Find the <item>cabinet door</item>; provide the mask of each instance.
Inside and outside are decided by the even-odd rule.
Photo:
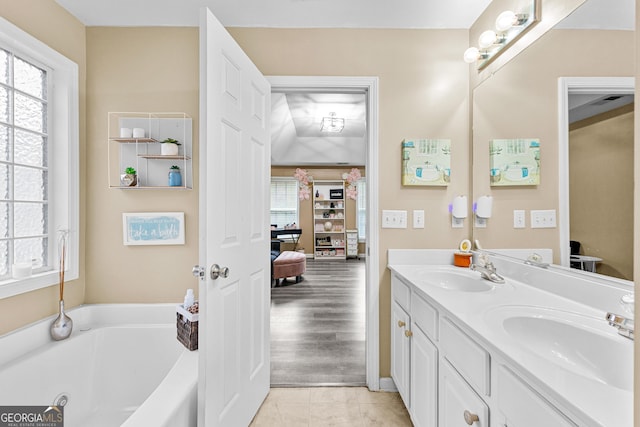
[[[400,394],[407,408],[410,408],[410,398],[409,394],[410,388],[410,337],[410,319],[408,314],[394,301],[392,304],[392,313],[391,336],[392,340],[391,353],[391,375]]]
[[[413,335],[411,341],[411,363],[410,382],[412,409],[411,407],[413,423],[418,427],[437,427],[437,396],[438,354],[437,349],[434,345],[420,329],[414,325],[412,328]]]
[[[577,425],[570,421],[554,407],[546,401],[505,366],[500,366],[497,373],[498,405],[500,411],[506,418],[506,425],[510,427],[534,427],[543,426],[566,427],[574,427]]]
[[[439,407],[439,425],[449,427],[467,427],[471,425],[475,427],[489,427],[489,409],[482,399],[478,396],[468,384],[449,363],[446,359],[442,358],[440,364],[439,387],[440,392]],[[473,421],[474,417],[478,419]]]

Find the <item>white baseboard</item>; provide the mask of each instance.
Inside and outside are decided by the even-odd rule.
[[[389,392],[396,392],[398,391],[394,382],[392,378],[388,377],[382,377],[384,378],[380,378],[380,391]]]

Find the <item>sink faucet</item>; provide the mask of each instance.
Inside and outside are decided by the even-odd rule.
[[[497,274],[495,266],[488,260],[485,254],[481,254],[480,257],[482,261],[483,265],[473,263],[469,265],[470,270],[474,271],[478,271],[484,279],[488,280],[495,283],[504,283],[505,279],[501,276]]]
[[[619,334],[634,341],[634,319],[630,319],[613,313],[608,312],[605,317],[609,324],[617,329]]]

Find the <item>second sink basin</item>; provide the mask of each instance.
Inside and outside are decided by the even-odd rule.
[[[531,352],[567,370],[623,390],[633,390],[633,342],[617,335],[614,329],[608,325],[603,316],[602,320],[569,312],[532,306],[502,306],[487,312],[487,320],[495,327],[501,327],[511,340]]]

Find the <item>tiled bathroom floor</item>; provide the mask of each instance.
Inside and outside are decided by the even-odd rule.
[[[409,416],[398,394],[399,393],[371,392],[365,387],[312,387],[310,388],[272,388],[250,426],[251,427],[355,427],[382,426],[394,427],[412,426]]]

